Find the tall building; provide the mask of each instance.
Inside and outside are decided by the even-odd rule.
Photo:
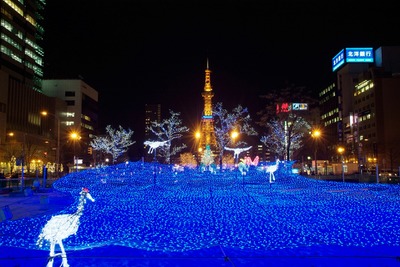
[[[45,0],[27,0],[23,1],[13,0],[0,0],[0,40],[0,147],[0,172],[8,172],[17,165],[35,160],[35,162],[43,162],[49,160],[55,161],[55,155],[52,151],[54,147],[49,147],[49,141],[43,134],[40,111],[55,106],[55,100],[43,94],[41,90],[41,82],[43,78],[43,59],[44,55],[43,42],[44,30],[42,25],[44,16]],[[27,170],[31,168],[30,164],[26,164]],[[10,160],[14,158],[18,159],[16,161]]]
[[[361,169],[375,169],[376,164],[381,169],[397,170],[400,165],[400,128],[397,124],[397,101],[400,97],[400,53],[400,47],[380,47],[376,49],[370,48],[346,48],[333,58],[333,70],[336,74],[335,86],[330,86],[320,93],[320,102],[325,99],[324,105],[321,105],[322,117],[325,126],[326,136],[337,136],[329,140],[331,148],[344,145],[346,149],[346,162],[358,163]],[[332,156],[338,153],[331,149]],[[330,102],[336,100],[336,107]]]
[[[1,25],[0,29],[1,37],[1,41],[0,46],[1,50],[0,57],[2,62],[1,67],[2,71],[9,73],[12,77],[15,83],[20,83],[36,91],[41,91],[41,81],[43,77],[43,60],[44,54],[43,43],[44,29],[42,24],[44,19],[45,0],[27,0],[23,1],[15,0],[0,0],[1,18]]]
[[[201,123],[199,135],[198,150],[203,151],[208,145],[213,152],[216,147],[216,139],[214,129],[214,125],[212,109],[213,109],[212,100],[214,93],[212,92],[211,79],[211,71],[209,68],[209,63],[207,58],[207,66],[205,72],[205,82],[204,91],[202,92],[202,96],[204,100],[204,108]]]
[[[42,91],[48,96],[63,100],[66,105],[66,109],[65,112],[59,112],[56,116],[63,129],[61,138],[63,146],[63,150],[65,158],[64,161],[72,165],[74,156],[75,156],[82,160],[82,164],[87,165],[93,165],[95,159],[89,148],[89,145],[93,135],[97,135],[99,123],[98,114],[99,114],[98,97],[98,92],[85,82],[79,79],[75,79],[63,80],[58,79],[54,80],[43,80],[43,84]],[[72,132],[77,132],[79,135],[79,140],[72,140],[68,134]]]

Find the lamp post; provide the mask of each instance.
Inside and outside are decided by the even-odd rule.
[[[343,147],[338,147],[337,152],[338,150],[338,152],[341,156],[341,169],[342,181],[345,182],[344,173],[344,161],[343,154],[345,150]]]
[[[314,154],[315,168],[316,174],[318,178],[318,171],[317,154],[317,147],[318,143],[317,142],[321,135],[321,131],[317,129],[316,129],[312,132],[311,136],[315,139],[315,150]]]
[[[25,157],[25,149],[26,137],[26,133],[24,133],[23,136],[22,152],[21,167],[21,190],[25,189],[24,188],[24,173]]]
[[[44,116],[50,115],[54,117],[56,119],[57,123],[57,139],[56,156],[56,163],[57,169],[56,167],[57,175],[59,174],[60,164],[60,122],[59,117],[51,113],[49,113],[45,111],[44,111],[40,113]]]
[[[24,188],[24,174],[25,156],[25,149],[26,137],[26,133],[23,133],[22,151],[21,160],[21,190],[25,189]],[[8,135],[12,137],[14,136],[14,133],[12,132],[8,134]]]
[[[196,143],[195,147],[197,147],[196,156],[197,154],[197,162],[200,166],[201,160],[201,154],[202,150],[201,143],[201,135],[200,131],[196,131],[195,135]]]
[[[76,141],[80,139],[80,137],[78,133],[76,132],[72,132],[70,135],[70,137],[73,141],[74,142],[73,149],[74,158],[73,159],[73,163],[75,166],[75,170],[77,173],[78,169],[78,163],[76,155]]]
[[[232,143],[234,144],[236,139],[239,135],[239,133],[235,130],[234,129],[231,133],[231,135]],[[235,161],[235,165],[239,164],[238,163],[238,156],[234,159]]]

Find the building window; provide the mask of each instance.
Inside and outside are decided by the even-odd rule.
[[[75,91],[65,91],[65,96],[68,97],[75,97]]]

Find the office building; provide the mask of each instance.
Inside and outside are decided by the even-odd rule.
[[[330,138],[328,146],[332,148],[331,153],[332,158],[337,157],[337,153],[334,148],[341,145],[345,145],[345,161],[359,164],[360,171],[375,169],[377,165],[381,169],[396,170],[400,165],[400,128],[397,124],[398,119],[396,103],[400,96],[400,75],[400,47],[387,47],[383,46],[376,49],[370,48],[346,48],[342,50],[333,59],[333,70],[336,74],[336,81],[320,93],[321,117],[325,127],[325,136],[331,136],[337,138]],[[336,102],[336,106],[332,103]]]
[[[45,4],[45,0],[28,0],[24,1],[10,0],[0,0],[1,21],[0,26],[0,144],[0,172],[18,171],[22,163],[26,164],[26,171],[33,171],[46,161],[55,159],[55,153],[51,153],[54,147],[49,147],[49,140],[42,134],[44,130],[41,125],[41,116],[40,111],[55,106],[55,100],[43,94],[41,90],[43,75],[43,59],[44,55],[43,46],[43,38],[44,34],[43,23]],[[36,162],[31,167],[30,162]]]
[[[84,81],[80,79],[76,79],[62,80],[58,79],[56,80],[43,80],[43,85],[42,89],[45,94],[52,97],[63,100],[66,104],[66,111],[58,114],[57,115],[64,130],[62,140],[63,140],[64,148],[65,161],[71,165],[75,156],[82,160],[79,164],[86,166],[93,165],[95,160],[93,153],[90,153],[89,145],[93,135],[97,135],[99,124],[98,115],[99,111],[98,98],[98,92]],[[71,139],[69,133],[76,132],[79,136],[79,140],[75,140]]]

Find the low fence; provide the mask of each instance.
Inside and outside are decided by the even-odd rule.
[[[58,179],[56,178],[46,178],[45,185],[44,184],[44,179],[41,177],[24,177],[23,180],[24,188],[33,188],[35,180],[39,180],[39,186],[43,188],[46,187],[51,187],[53,182]],[[5,188],[17,188],[21,187],[22,180],[22,176],[18,178],[4,178],[0,179],[0,189]]]
[[[375,174],[352,174],[350,175],[345,175],[344,177],[344,181],[346,182],[367,183],[376,183],[399,184],[400,182],[400,177],[398,176],[378,176],[378,180]],[[314,179],[330,181],[343,181],[343,177],[340,175],[309,175],[311,176],[306,176]]]

